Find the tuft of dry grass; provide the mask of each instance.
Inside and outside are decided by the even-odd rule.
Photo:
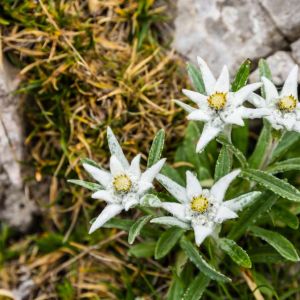
[[[2,261],[4,265],[0,273],[0,287],[8,292],[25,282],[33,280],[33,288],[29,290],[30,299],[131,299],[130,294],[153,300],[166,291],[168,276],[160,264],[149,259],[142,265],[127,254],[128,244],[123,240],[124,233],[107,229],[93,236],[87,236],[88,222],[101,209],[101,205],[89,200],[89,194],[77,187],[66,185],[66,178],[84,178],[79,158],[89,157],[105,165],[108,159],[108,151],[106,143],[106,127],[110,125],[123,144],[124,150],[129,158],[139,152],[147,153],[154,134],[161,128],[165,128],[167,151],[173,151],[183,132],[184,117],[171,100],[180,97],[180,90],[188,85],[184,63],[175,53],[161,44],[169,39],[156,29],[166,21],[165,14],[168,3],[153,0],[65,1],[27,0],[23,1],[3,0],[0,5],[2,11],[1,16],[3,48],[10,61],[19,67],[22,84],[18,92],[24,95],[27,159],[24,163],[33,173],[27,177],[27,183],[42,212],[32,234],[21,238],[8,229],[0,239],[4,247]],[[46,190],[37,194],[35,190]]]

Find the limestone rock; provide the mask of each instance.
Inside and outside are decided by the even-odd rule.
[[[277,52],[267,58],[266,60],[270,68],[272,75],[273,82],[277,85],[282,85],[286,79],[289,73],[293,67],[296,63],[292,57],[291,52],[283,51],[277,51]],[[259,80],[259,72],[257,68],[250,76],[250,82],[258,82]]]
[[[262,9],[262,4],[257,0],[252,1],[242,0],[178,0],[177,5],[177,16],[175,22],[175,29],[173,47],[180,53],[185,56],[190,60],[195,62],[197,55],[201,56],[211,65],[212,69],[216,72],[220,70],[220,65],[227,64],[230,69],[236,69],[245,58],[256,59],[266,56],[276,50],[286,46],[285,38],[274,24],[273,20],[269,16],[265,9]]]
[[[11,226],[15,227],[21,231],[26,230],[32,221],[32,214],[36,209],[32,202],[27,199],[24,192],[21,171],[21,166],[19,162],[23,159],[23,135],[21,114],[19,110],[20,98],[12,94],[16,89],[19,82],[16,70],[9,65],[1,56],[0,58],[0,154],[0,219],[5,221]]]
[[[297,62],[296,63],[300,65],[300,39],[297,40],[297,41],[291,44],[292,54],[293,59]]]
[[[288,39],[293,40],[300,36],[300,0],[259,0],[268,13],[278,28]]]

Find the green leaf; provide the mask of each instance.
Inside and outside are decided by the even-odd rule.
[[[214,180],[216,181],[230,172],[232,165],[232,153],[231,153],[226,145],[223,145],[223,146],[220,151],[216,164],[215,169]]]
[[[80,160],[82,164],[88,164],[98,168],[101,168],[99,164],[95,161],[91,159],[87,158],[83,158]]]
[[[148,168],[155,164],[155,163],[159,161],[160,158],[164,147],[165,135],[165,131],[162,129],[160,129],[155,136],[151,146],[148,158],[147,166]]]
[[[167,164],[164,164],[164,165],[160,173],[168,177],[179,184],[184,185],[184,181],[182,177],[180,175],[178,171],[174,168]]]
[[[255,149],[250,157],[248,162],[249,162],[250,167],[255,168],[261,168],[265,160],[269,147],[271,147],[272,141],[272,128],[269,122],[264,120],[264,125],[259,137],[258,141],[257,141]]]
[[[202,273],[199,273],[196,277],[190,284],[187,288],[181,300],[197,300],[201,299],[202,296],[208,285],[210,281],[210,278],[206,276]]]
[[[295,261],[299,261],[299,257],[296,250],[290,241],[280,234],[279,233],[268,230],[256,226],[252,226],[251,225],[250,230],[254,235],[255,236],[260,238],[264,240],[265,241],[276,250],[278,251],[278,253],[288,260]]]
[[[279,141],[278,145],[277,146],[274,150],[271,155],[270,163],[272,163],[274,162],[283,156],[295,143],[299,141],[300,135],[299,133],[295,132],[285,132]]]
[[[128,243],[131,244],[135,241],[135,239],[140,233],[145,224],[147,224],[150,220],[153,217],[151,216],[144,216],[140,218],[139,218],[130,228],[128,236]]]
[[[238,90],[246,85],[250,73],[251,63],[250,59],[248,59],[243,62],[238,71],[232,84],[231,89],[234,92],[238,91]]]
[[[103,225],[103,228],[114,228],[126,231],[128,232],[133,224],[134,222],[132,220],[128,220],[119,218],[113,218],[111,219]]]
[[[268,245],[266,245],[259,247],[255,247],[255,248],[248,251],[248,253],[250,257],[252,262],[256,264],[257,263],[268,264],[286,262],[286,261],[275,249]]]
[[[256,199],[254,203],[240,215],[239,219],[235,222],[235,224],[232,228],[228,236],[228,238],[235,240],[239,239],[242,235],[243,236],[246,231],[250,225],[257,221],[266,211],[270,210],[270,209],[277,200],[279,197],[271,192],[267,191],[266,192]]]
[[[260,78],[263,77],[265,77],[269,79],[270,80],[272,80],[272,75],[269,67],[268,64],[265,59],[260,59],[259,62],[258,66],[259,68],[259,72]],[[261,90],[261,94],[264,99],[266,97],[265,94],[264,86],[262,86]]]
[[[180,242],[180,247],[184,250],[188,257],[203,274],[212,279],[217,281],[224,282],[229,282],[232,280],[218,271],[212,266],[206,262],[200,254],[198,249],[189,241],[185,238],[182,238]]]
[[[277,207],[279,206],[274,206],[271,212],[272,219],[276,220],[274,221],[279,221],[285,224],[291,228],[294,229],[298,229],[299,225],[299,222],[298,217],[284,207],[283,206]]]
[[[296,188],[285,181],[278,178],[274,176],[263,171],[252,169],[246,169],[241,172],[242,177],[252,180],[263,186],[267,189],[282,197],[292,201],[300,202],[300,193]]]
[[[167,255],[176,244],[177,242],[184,232],[184,230],[176,227],[171,227],[162,234],[157,242],[155,250],[155,259],[160,259]]]
[[[236,157],[243,168],[247,167],[248,165],[247,161],[245,157],[242,152],[231,143],[227,141],[223,138],[218,136],[217,141],[220,143],[224,146],[226,146],[229,151]]]
[[[103,187],[99,184],[91,182],[80,180],[74,179],[71,179],[67,180],[67,182],[78,185],[82,187],[86,188],[92,191],[97,191],[103,189]]]
[[[249,139],[249,124],[248,120],[244,120],[245,124],[244,126],[237,126],[233,128],[232,127],[232,132],[231,136],[232,140],[232,144],[238,149],[243,153],[241,154],[246,154],[248,149]]]
[[[289,159],[282,161],[278,162],[268,167],[266,171],[269,173],[274,174],[289,171],[296,170],[300,170],[300,158],[291,158],[293,159]]]
[[[168,291],[167,298],[167,300],[172,300],[181,299],[182,296],[184,291],[184,286],[182,281],[175,273],[173,276],[173,279],[170,287]]]
[[[252,264],[250,259],[246,251],[236,244],[236,242],[230,239],[224,238],[220,238],[219,241],[220,248],[230,256],[232,260],[243,267],[247,268],[251,268]]]
[[[191,80],[194,87],[198,92],[205,95],[206,94],[205,87],[202,76],[200,70],[192,64],[188,62],[187,66],[187,70],[190,80]]]
[[[129,252],[128,250],[129,255],[132,255],[138,258],[145,258],[152,257],[154,254],[156,243],[157,242],[144,242],[130,247]]]

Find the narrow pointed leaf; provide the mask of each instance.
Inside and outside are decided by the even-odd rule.
[[[174,273],[172,282],[168,291],[167,298],[167,300],[170,300],[181,299],[182,296],[184,292],[184,286],[182,280],[175,274]]]
[[[195,265],[200,271],[208,277],[214,280],[222,282],[229,282],[232,280],[218,271],[212,266],[207,262],[204,259],[200,254],[198,249],[189,241],[185,238],[181,238],[180,245],[183,250],[184,250],[188,257]]]
[[[88,164],[98,168],[101,168],[99,164],[95,161],[91,159],[87,158],[83,158],[80,160],[82,164]]]
[[[295,261],[299,261],[299,257],[297,252],[292,243],[279,233],[264,229],[256,226],[251,226],[250,229],[254,236],[261,238],[276,250],[278,251],[278,253],[288,260]]]
[[[248,59],[243,62],[238,71],[232,84],[231,89],[234,92],[238,91],[241,88],[245,86],[248,80],[249,75],[250,73],[251,63],[252,62]]]
[[[230,239],[225,238],[221,238],[219,241],[220,248],[230,256],[232,260],[243,267],[247,268],[251,268],[252,264],[250,259],[246,251],[236,244],[236,242]]]
[[[140,233],[145,224],[147,224],[150,220],[153,217],[151,216],[144,216],[140,218],[139,218],[130,228],[128,236],[128,243],[131,244],[135,241],[135,239]]]
[[[173,227],[167,230],[162,234],[157,242],[155,250],[155,259],[160,259],[167,255],[176,244],[177,242],[184,232],[184,230],[176,227]]]
[[[291,158],[293,159],[289,159],[282,161],[278,162],[268,167],[266,171],[269,173],[274,174],[275,174],[288,171],[296,170],[300,170],[300,158]]]
[[[99,184],[91,182],[80,180],[74,179],[71,179],[67,180],[67,182],[78,185],[82,187],[86,188],[92,191],[97,191],[103,189],[103,187]]]
[[[189,77],[192,83],[194,88],[200,93],[202,94],[206,94],[205,87],[201,73],[199,69],[192,64],[190,63],[187,64],[187,69]]]
[[[181,300],[200,300],[204,292],[209,284],[210,280],[210,278],[200,272],[196,277],[190,284],[187,288]]]
[[[155,136],[151,146],[148,158],[147,166],[148,168],[155,164],[157,162],[158,162],[161,157],[162,152],[164,147],[165,135],[165,131],[162,129],[160,129]]]
[[[300,202],[300,193],[296,188],[285,181],[278,178],[274,176],[263,171],[252,169],[246,169],[242,171],[241,175],[245,178],[252,180],[263,186],[267,189],[282,197],[292,201]]]
[[[229,173],[232,167],[232,153],[231,153],[226,145],[223,145],[223,146],[220,151],[216,164],[215,169],[214,180],[216,181],[220,179],[222,177]]]

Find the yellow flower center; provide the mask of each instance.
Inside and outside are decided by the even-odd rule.
[[[227,93],[221,92],[215,92],[214,94],[210,95],[208,99],[207,100],[210,107],[216,110],[220,110],[223,109],[227,101]]]
[[[191,208],[192,210],[200,213],[204,213],[208,208],[209,204],[209,202],[207,198],[201,195],[200,196],[194,197],[192,199],[191,204]]]
[[[119,192],[127,192],[131,189],[132,183],[129,177],[125,174],[120,174],[122,175],[115,176],[113,181],[113,185],[116,191]]]
[[[286,111],[291,112],[295,109],[297,104],[297,100],[294,96],[290,95],[291,96],[286,96],[282,98],[278,101],[278,108],[283,111]]]

